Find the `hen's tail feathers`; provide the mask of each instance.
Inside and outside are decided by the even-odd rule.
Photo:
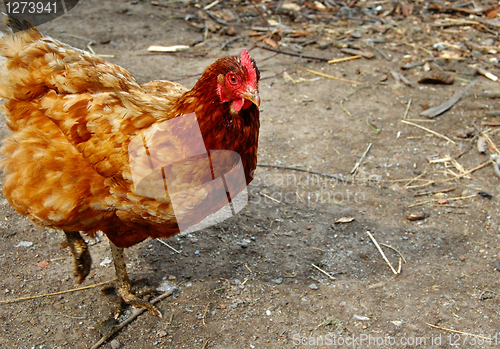
[[[15,18],[14,18],[7,15],[3,19],[6,25],[15,33],[21,31],[32,29],[34,29],[34,27],[30,22],[25,19],[21,21]]]

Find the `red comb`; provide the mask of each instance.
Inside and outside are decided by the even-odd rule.
[[[255,69],[253,61],[248,52],[244,47],[241,52],[240,60],[241,64],[246,70],[248,75],[247,79],[249,83],[250,84],[255,87],[256,87],[257,82],[257,78]]]

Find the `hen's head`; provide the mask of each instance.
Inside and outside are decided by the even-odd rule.
[[[217,92],[222,103],[231,103],[233,109],[237,112],[243,109],[247,109],[252,103],[258,107],[260,104],[260,98],[258,92],[258,81],[260,77],[260,73],[255,62],[249,55],[246,49],[242,49],[240,57],[230,57],[217,61],[216,66],[218,71],[217,80]]]

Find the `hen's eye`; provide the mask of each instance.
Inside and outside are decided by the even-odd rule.
[[[234,75],[230,75],[229,78],[229,82],[232,84],[236,84],[238,83],[238,79],[237,76]]]

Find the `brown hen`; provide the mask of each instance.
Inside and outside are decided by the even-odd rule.
[[[0,67],[0,97],[4,98],[4,110],[12,136],[6,139],[2,148],[4,175],[3,193],[15,210],[38,224],[63,230],[74,258],[76,282],[81,283],[89,273],[91,260],[87,246],[79,232],[83,232],[92,237],[100,230],[109,238],[119,284],[118,293],[125,302],[161,315],[155,307],[132,294],[123,257],[123,250],[148,238],[166,238],[191,227],[223,208],[248,185],[256,168],[259,122],[258,70],[254,61],[244,49],[239,57],[221,58],[207,68],[200,79],[190,91],[175,82],[155,81],[139,85],[128,71],[86,52],[73,48],[44,35],[34,28],[11,34],[6,32],[0,40],[0,56],[4,57]]]

